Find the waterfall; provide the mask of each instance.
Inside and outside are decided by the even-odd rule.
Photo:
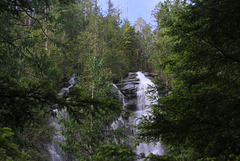
[[[153,97],[153,93],[145,93],[147,92],[147,88],[150,84],[150,86],[154,86],[153,82],[142,73],[141,72],[137,72],[137,77],[139,80],[139,84],[137,90],[137,109],[134,113],[134,120],[133,122],[136,126],[138,123],[138,118],[142,115],[150,115],[149,110],[147,107],[152,104],[156,103],[156,100],[152,100],[148,97]],[[158,155],[163,155],[164,151],[160,142],[156,143],[156,145],[153,143],[148,143],[150,144],[144,143],[140,143],[139,146],[136,147],[136,153],[139,155],[144,153],[145,156],[148,156],[150,153]]]
[[[63,143],[64,139],[64,137],[60,134],[61,126],[58,122],[60,117],[66,118],[67,116],[66,110],[63,110],[59,111],[56,109],[53,111],[57,114],[57,118],[52,118],[50,121],[50,125],[55,127],[56,131],[57,131],[55,135],[54,134],[53,139],[47,146],[48,152],[49,154],[48,161],[65,161],[76,160],[71,157],[70,158],[63,153],[58,145],[58,143]],[[59,93],[59,97],[62,97],[64,93],[69,92],[69,90],[75,83],[75,78],[74,76],[69,80],[69,84],[71,84],[66,88],[62,88]]]
[[[128,77],[125,79],[123,83],[119,83],[118,86],[121,90],[124,95],[125,95],[126,99],[125,103],[126,109],[133,112],[133,115],[127,118],[127,120],[122,120],[122,118],[118,118],[121,122],[123,121],[127,123],[129,125],[129,129],[127,130],[127,134],[129,135],[136,134],[136,129],[130,127],[137,125],[140,117],[143,115],[146,116],[150,115],[148,106],[152,104],[157,103],[157,100],[151,99],[149,98],[152,97],[157,96],[157,93],[147,93],[147,90],[148,86],[154,86],[154,84],[146,75],[150,74],[151,73],[146,74],[148,73],[136,72],[138,73],[129,73]],[[160,142],[156,143],[141,143],[136,147],[135,151],[138,156],[147,156],[151,153],[157,155],[163,155],[164,153],[164,149]],[[119,127],[115,125],[117,123],[114,123],[115,127],[115,128]],[[143,160],[142,158],[140,159],[136,159],[139,161]]]
[[[132,128],[131,125],[138,125],[138,118],[143,115],[145,116],[150,115],[148,106],[152,104],[157,103],[157,100],[149,99],[149,96],[154,96],[154,93],[146,93],[149,85],[154,87],[154,83],[146,76],[146,73],[139,72],[135,73],[129,73],[129,75],[123,82],[113,86],[112,92],[118,94],[118,97],[123,106],[124,109],[128,111],[132,111],[133,114],[129,117],[121,116],[114,122],[112,124],[110,129],[115,130],[127,124],[126,134],[131,135],[137,133],[136,129]],[[48,150],[50,155],[48,158],[49,161],[66,161],[75,160],[73,157],[69,158],[61,152],[56,142],[64,142],[64,137],[60,135],[61,126],[58,123],[59,119],[58,118],[52,119],[51,125],[55,126],[56,130],[58,131],[51,142],[48,146]],[[148,156],[150,153],[158,155],[163,155],[164,149],[160,142],[156,143],[141,143],[136,147],[135,152],[138,156]],[[59,93],[59,97],[62,97],[64,93],[69,91],[69,90],[74,84],[74,76],[69,81],[70,85],[66,88],[63,88]],[[64,110],[60,111],[56,110],[54,111],[63,117],[68,116]],[[137,161],[143,160],[143,158],[136,158]]]

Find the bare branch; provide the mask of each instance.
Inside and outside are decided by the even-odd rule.
[[[6,41],[0,41],[0,44],[4,43],[8,42],[7,43],[18,40],[28,39],[32,39],[34,37],[19,37],[14,39],[8,40],[6,38],[2,38]],[[34,36],[37,37],[39,36]],[[11,43],[11,45],[12,45],[12,44]],[[16,47],[16,46],[15,45],[15,47]]]

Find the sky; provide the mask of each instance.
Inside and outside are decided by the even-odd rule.
[[[127,5],[128,7],[128,20],[130,21],[131,25],[134,25],[138,18],[141,17],[147,22],[145,23],[152,25],[153,27],[157,25],[156,24],[153,16],[151,16],[152,10],[154,10],[155,6],[162,0],[112,0],[112,2],[115,8],[119,9],[118,8],[122,10],[123,19],[126,19],[127,15]],[[107,4],[108,0],[98,0],[98,4],[102,9],[104,13],[107,9]]]

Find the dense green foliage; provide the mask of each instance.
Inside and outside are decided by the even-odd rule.
[[[68,104],[72,103],[73,107],[67,107],[72,109],[70,111],[70,118],[63,118],[61,122],[62,122],[63,126],[62,134],[66,139],[62,146],[63,150],[75,156],[79,160],[99,160],[99,155],[95,155],[105,149],[99,148],[101,147],[107,146],[123,135],[123,134],[117,132],[110,129],[110,125],[120,116],[122,110],[122,106],[120,105],[118,100],[111,96],[110,89],[111,91],[112,84],[110,84],[111,72],[110,72],[103,68],[104,61],[100,56],[93,53],[89,58],[86,63],[89,75],[90,76],[84,79],[87,79],[88,85],[87,83],[88,88],[84,87],[82,78],[79,76],[75,86],[69,94]],[[76,116],[76,112],[80,114],[79,116]],[[87,103],[86,100],[90,100]],[[113,157],[116,154],[112,154]]]
[[[142,117],[137,137],[138,141],[161,141],[169,152],[164,156],[149,155],[145,160],[239,160],[240,149],[239,145],[240,133],[239,125],[240,119],[239,113],[240,97],[239,93],[240,83],[240,59],[239,55],[240,33],[240,3],[233,0],[193,0],[189,1],[167,0],[158,4],[153,12],[157,22],[157,29],[152,33],[151,28],[141,17],[133,26],[128,20],[120,21],[120,11],[115,9],[109,0],[107,13],[103,14],[96,0],[50,0],[46,1],[34,0],[1,0],[0,5],[0,147],[0,160],[45,160],[44,156],[38,152],[36,144],[51,141],[55,129],[49,125],[49,118],[56,115],[53,109],[66,110],[68,117],[64,117],[60,120],[63,127],[61,132],[66,140],[61,146],[62,150],[75,157],[79,160],[134,160],[134,149],[128,146],[129,139],[124,133],[124,127],[115,131],[108,127],[122,114],[122,108],[115,96],[111,93],[112,83],[119,81],[130,71],[149,71],[155,73],[155,89],[159,97],[158,104],[152,106],[152,115]],[[69,92],[60,97],[57,92],[63,87],[67,86],[66,81],[75,74],[76,83]]]
[[[46,1],[34,0],[1,0],[0,5],[0,87],[1,92],[0,105],[0,160],[45,160],[38,151],[36,145],[51,140],[54,132],[54,127],[49,126],[49,118],[56,115],[53,109],[64,110],[69,114],[69,119],[62,119],[62,123],[66,130],[61,132],[66,138],[66,142],[62,146],[63,150],[74,155],[79,160],[93,160],[93,157],[106,157],[100,152],[111,146],[119,150],[117,155],[133,154],[127,144],[116,146],[114,139],[119,137],[124,138],[122,129],[115,131],[108,130],[109,125],[120,116],[122,108],[110,92],[112,82],[121,80],[130,71],[143,69],[136,64],[145,60],[144,53],[139,54],[143,37],[125,20],[120,22],[120,12],[114,8],[110,0],[107,15],[103,15],[95,0],[50,0]],[[66,82],[74,73],[76,77],[76,85],[68,95],[58,96],[58,91],[63,87],[67,86]],[[135,55],[141,55],[140,59],[135,60]],[[117,157],[112,152],[110,157]],[[146,62],[145,69],[149,66]],[[131,40],[131,46],[127,45]]]
[[[0,160],[5,160],[9,161],[16,160],[25,160],[28,156],[24,153],[20,152],[17,145],[12,142],[12,138],[11,138],[13,134],[11,131],[11,130],[12,129],[4,127],[6,128],[0,128],[0,141],[1,145],[0,150]]]
[[[240,3],[235,1],[223,0],[216,1],[214,0],[193,0],[188,4],[178,1],[167,1],[159,4],[154,13],[159,25],[157,31],[160,36],[157,40],[156,44],[159,50],[156,54],[158,64],[155,64],[156,69],[167,86],[160,80],[156,82],[159,96],[163,96],[159,101],[158,105],[152,106],[152,114],[149,118],[143,117],[138,129],[140,129],[139,138],[145,140],[161,141],[166,145],[169,150],[171,155],[175,156],[178,160],[182,159],[189,160],[239,160],[239,143],[240,133],[239,125],[240,103],[239,86],[240,88],[239,69],[239,40],[240,34],[239,25],[240,11],[239,13]]]
[[[121,144],[119,145],[113,144],[109,145],[105,145],[101,146],[98,150],[98,152],[95,157],[98,159],[96,160],[111,161],[130,161],[134,160],[133,150],[135,150],[131,147],[128,146],[130,145]]]

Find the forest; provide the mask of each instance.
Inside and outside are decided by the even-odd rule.
[[[107,13],[103,13],[96,0],[0,0],[0,6],[0,136],[0,161],[43,161],[47,158],[38,150],[37,146],[42,143],[51,141],[56,129],[49,124],[49,120],[57,116],[56,111],[66,111],[69,115],[68,119],[61,118],[60,122],[63,129],[60,134],[66,139],[60,146],[62,151],[80,161],[133,161],[136,157],[133,147],[142,142],[160,142],[165,146],[166,152],[161,156],[151,154],[143,160],[148,161],[236,161],[240,160],[240,54],[240,0],[171,0],[159,1],[152,13],[158,26],[154,29],[140,17],[133,25],[126,19],[121,19],[121,11],[114,7],[112,1],[108,0],[108,6]],[[114,83],[121,82],[129,72],[145,71],[153,73],[155,86],[148,89],[156,92],[158,96],[157,103],[150,106],[151,110],[151,116],[142,116],[137,126],[138,132],[135,136],[134,146],[129,144],[130,139],[124,132],[124,127],[113,132],[107,128],[125,112],[115,95],[110,92]],[[59,91],[64,87],[68,86],[68,80],[74,76],[75,84],[68,93],[59,96]]]

